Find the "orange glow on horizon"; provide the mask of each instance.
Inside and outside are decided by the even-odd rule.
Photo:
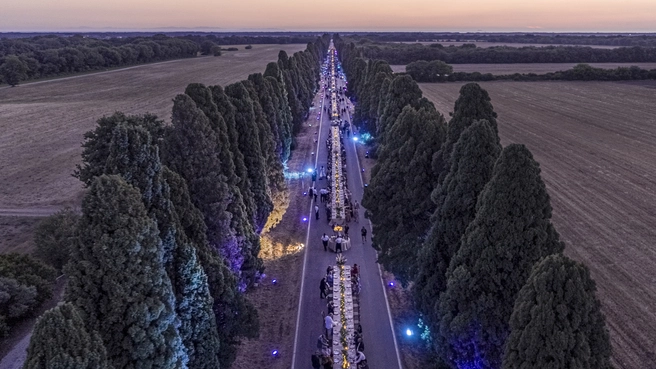
[[[177,28],[222,31],[246,30],[381,31],[491,31],[564,32],[568,31],[611,32],[656,32],[656,0],[581,0],[577,1],[553,0],[474,0],[439,3],[432,0],[364,0],[354,1],[338,0],[328,3],[293,0],[254,0],[226,1],[194,0],[187,2],[168,0],[115,0],[111,2],[92,2],[80,0],[62,0],[55,2],[48,0],[0,0],[3,16],[0,31],[45,31],[93,29],[137,30]]]

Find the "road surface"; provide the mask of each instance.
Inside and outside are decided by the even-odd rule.
[[[361,205],[359,223],[352,221],[350,224],[351,248],[343,254],[349,265],[357,263],[360,270],[362,290],[360,296],[360,310],[365,348],[364,352],[370,369],[392,369],[401,367],[386,296],[378,264],[376,262],[376,250],[371,247],[371,232],[370,223],[363,217],[365,209]],[[328,224],[323,204],[319,203],[320,211],[320,219],[315,221],[314,214],[308,211],[309,227],[299,311],[299,318],[293,358],[292,369],[311,369],[311,356],[316,350],[317,339],[323,332],[322,311],[327,312],[326,299],[320,299],[320,280],[325,275],[327,266],[335,264],[335,254],[329,251],[325,253],[320,238],[325,233],[331,236],[332,230]],[[347,185],[354,199],[361,203],[364,187],[352,134],[350,138],[344,138],[347,162]],[[320,120],[321,124],[318,137],[317,157],[317,168],[326,167],[328,154],[325,142],[329,135],[330,121],[327,114],[324,115],[320,100],[322,95],[326,104],[331,100],[325,98],[325,94],[321,90],[315,99],[315,106],[319,106],[322,113]],[[315,188],[318,190],[327,186],[327,179],[316,181]],[[363,243],[360,234],[362,226],[367,227],[367,242]],[[337,88],[345,86],[344,80],[338,80]],[[307,209],[313,209],[314,202]],[[342,117],[350,122],[350,117]],[[348,103],[351,113],[353,107]],[[308,205],[312,201],[308,198]]]

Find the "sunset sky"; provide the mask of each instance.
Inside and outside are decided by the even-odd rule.
[[[189,29],[204,27],[219,31],[252,30],[381,31],[480,31],[587,32],[656,32],[656,0],[466,0],[448,1],[424,0],[336,0],[332,1],[282,0],[61,0],[0,0],[0,31],[51,31],[80,30],[80,26],[90,30],[114,29],[119,30],[160,29],[175,27]]]

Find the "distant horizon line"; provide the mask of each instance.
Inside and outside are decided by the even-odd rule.
[[[154,32],[207,32],[226,33],[241,32],[264,33],[282,32],[297,33],[412,33],[451,33],[455,34],[470,33],[476,34],[497,33],[506,33],[555,34],[561,33],[576,34],[656,34],[656,30],[647,31],[643,30],[637,30],[629,31],[623,30],[619,31],[599,30],[553,30],[529,28],[525,29],[489,30],[436,30],[414,29],[350,29],[328,30],[320,29],[316,30],[304,29],[268,28],[232,28],[210,27],[150,27],[146,28],[112,27],[103,27],[99,28],[83,26],[69,28],[53,29],[9,30],[0,30],[0,34],[7,33],[92,33],[96,32],[111,33],[141,32],[145,33]]]

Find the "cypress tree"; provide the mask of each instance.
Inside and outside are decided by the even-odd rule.
[[[237,282],[231,272],[209,245],[206,234],[207,228],[203,220],[203,215],[192,203],[185,180],[176,173],[164,166],[163,175],[171,189],[171,200],[185,234],[195,248],[198,259],[207,276],[209,290],[213,300],[213,309],[218,330],[220,343],[218,352],[220,367],[230,367],[236,356],[237,337],[256,338],[259,333],[259,325],[255,308],[238,292]]]
[[[260,231],[263,227],[273,207],[268,186],[266,156],[263,152],[260,140],[260,135],[256,113],[253,106],[253,102],[247,89],[242,83],[239,82],[226,87],[225,91],[234,107],[236,108],[235,113],[235,126],[237,130],[239,149],[244,155],[244,160],[251,185],[255,206],[256,231]]]
[[[281,160],[282,152],[282,146],[281,131],[275,104],[274,99],[277,98],[272,89],[268,81],[259,73],[248,75],[248,80],[252,85],[257,94],[257,99],[260,105],[266,120],[272,139],[275,144],[273,150],[279,162]]]
[[[188,242],[180,245],[176,253],[175,264],[175,272],[176,278],[174,286],[176,293],[176,312],[181,322],[179,331],[189,359],[188,369],[212,369],[220,367],[219,361],[220,343],[215,317],[212,309],[213,301],[209,291],[207,277],[197,258],[195,250]]]
[[[495,165],[491,178],[479,196],[476,208],[476,217],[467,228],[457,252],[451,261],[447,274],[447,290],[440,296],[439,309],[435,314],[442,317],[437,341],[439,354],[455,367],[500,368],[504,342],[510,333],[508,323],[517,294],[526,281],[533,265],[544,256],[561,252],[564,247],[550,221],[551,207],[545,185],[541,178],[539,165],[525,146],[516,144],[505,147]]]
[[[233,158],[227,125],[213,100],[211,90],[200,84],[190,84],[186,90],[186,94],[191,97],[209,120],[219,141],[216,149],[221,163],[221,173],[227,180],[227,185],[231,192],[231,200],[227,209],[231,216],[231,221],[230,225],[236,234],[239,248],[245,261],[241,264],[241,278],[248,286],[254,282],[257,274],[262,267],[262,263],[257,257],[259,250],[259,240],[254,230],[254,225],[248,215],[242,194],[239,187],[239,179],[235,173],[236,169]]]
[[[154,115],[150,114],[138,115],[126,115],[121,112],[116,112],[112,116],[99,118],[95,129],[84,134],[84,138],[82,158],[83,165],[77,165],[73,175],[89,186],[95,177],[103,174],[105,168],[106,160],[109,154],[109,145],[113,136],[114,128],[120,124],[125,124],[131,126],[139,126],[147,130],[151,135],[153,141],[157,142],[162,138],[164,131],[164,127],[163,122]]]
[[[277,120],[279,125],[280,138],[281,144],[281,162],[286,163],[290,156],[292,141],[293,143],[292,128],[292,117],[291,110],[288,103],[286,91],[284,89],[284,85],[278,80],[273,77],[265,77],[265,79],[270,84],[274,99],[273,98],[276,111]]]
[[[284,214],[289,203],[289,199],[282,161],[282,149],[281,130],[278,124],[278,116],[275,99],[277,98],[268,79],[263,78],[261,74],[254,74],[249,76],[248,84],[252,85],[252,89],[248,88],[254,101],[259,100],[264,117],[263,127],[261,127],[260,132],[261,142],[269,142],[263,149],[268,152],[267,157],[268,181],[271,194],[271,198],[274,206],[268,218],[265,228],[271,228]],[[273,82],[277,83],[274,79]]]
[[[434,210],[434,205],[430,199],[430,192],[435,184],[436,176],[431,171],[431,160],[433,153],[438,151],[443,140],[445,131],[444,118],[434,109],[422,109],[418,111],[408,105],[403,111],[394,125],[390,129],[390,141],[385,148],[385,152],[372,171],[372,179],[364,194],[363,204],[368,210],[372,222],[376,245],[380,250],[379,261],[400,280],[404,282],[411,280],[412,274],[416,267],[416,253],[423,240],[424,235],[429,225],[430,216]]]
[[[179,322],[174,311],[175,301],[170,281],[164,269],[163,251],[155,222],[148,216],[139,191],[126,183],[121,177],[103,175],[95,179],[82,204],[83,213],[79,228],[79,244],[72,248],[71,260],[65,270],[69,277],[66,299],[80,311],[88,331],[95,331],[100,334],[111,362],[115,368],[145,367],[158,368],[186,368],[187,358],[178,330]]]
[[[149,133],[142,128],[120,125],[115,128],[106,165],[106,174],[120,174],[126,181],[140,190],[147,212],[157,221],[168,276],[171,281],[176,299],[176,313],[181,322],[179,331],[189,359],[188,368],[212,368],[218,365],[217,352],[219,348],[216,324],[212,310],[213,302],[209,291],[205,274],[197,260],[194,248],[190,244],[183,230],[170,198],[170,188],[162,174],[163,169],[159,158],[158,147],[152,144]]]
[[[241,193],[245,208],[246,213],[251,223],[255,228],[256,220],[256,208],[250,180],[244,160],[244,154],[240,151],[239,144],[239,136],[235,121],[236,110],[230,101],[230,98],[225,94],[224,89],[220,86],[210,86],[212,98],[225,122],[228,135],[230,151],[232,155],[234,166],[234,173],[239,180],[237,184]]]
[[[272,223],[269,219],[273,213],[275,217],[281,217],[288,201],[287,194],[287,188],[284,176],[283,167],[279,154],[276,153],[276,145],[271,127],[271,123],[267,121],[267,117],[266,113],[260,104],[260,98],[253,83],[249,80],[242,82],[247,89],[252,100],[260,137],[261,150],[265,159],[265,163],[267,170],[267,182],[269,193],[273,206],[272,210],[267,219],[267,223]],[[266,90],[263,96],[270,96],[270,90]]]
[[[418,107],[418,103],[422,96],[421,90],[415,81],[407,74],[402,76],[396,76],[390,83],[385,99],[385,106],[382,113],[377,121],[377,131],[378,143],[386,146],[388,138],[387,131],[394,123],[406,105],[410,105],[414,107]]]
[[[244,259],[235,232],[231,227],[231,215],[228,211],[228,207],[233,199],[226,177],[222,173],[221,164],[217,150],[219,141],[207,118],[188,95],[178,95],[174,100],[172,119],[172,125],[166,134],[162,146],[162,159],[167,166],[179,174],[186,180],[193,203],[203,214],[207,229],[207,237],[210,245],[226,259],[233,273],[239,275]]]
[[[446,288],[446,273],[451,259],[460,246],[460,240],[467,227],[475,217],[478,196],[490,178],[496,161],[501,151],[498,137],[487,121],[482,120],[474,123],[464,131],[454,147],[452,168],[444,183],[446,197],[442,206],[437,208],[431,220],[432,228],[418,258],[418,275],[413,286],[418,308],[427,318],[431,325],[439,321],[439,316],[434,316],[434,306],[440,295]]]
[[[489,94],[476,83],[469,83],[461,86],[459,98],[455,101],[454,111],[448,125],[447,135],[444,146],[440,153],[436,157],[434,161],[434,169],[439,175],[438,183],[442,184],[451,167],[451,155],[455,144],[458,140],[462,132],[475,121],[480,120],[487,120],[493,130],[498,136],[498,131],[496,119],[497,115],[494,111]],[[433,195],[434,199],[439,206],[443,199],[440,199],[439,191],[437,188]]]
[[[161,165],[158,147],[152,143],[150,134],[143,127],[121,124],[115,127],[109,146],[109,151],[105,165],[104,174],[111,175],[111,174],[120,175],[126,182],[139,190],[145,207],[148,213],[156,220],[162,245],[164,261],[170,276],[173,280],[170,265],[177,246],[175,238],[176,231],[173,225],[171,204],[168,198],[168,186],[161,177]]]
[[[87,369],[111,369],[112,367],[108,361],[106,350],[98,333],[86,329],[83,320],[73,305],[69,303],[63,303],[43,313],[36,322],[27,351],[27,356],[22,369],[41,369],[64,368]]]
[[[503,369],[524,368],[543,368],[547,369],[568,368],[605,369],[613,368],[610,362],[611,347],[599,301],[595,295],[596,287],[587,267],[559,254],[546,257],[534,267],[527,281],[518,294],[510,321],[511,332],[506,344],[503,365]]]

